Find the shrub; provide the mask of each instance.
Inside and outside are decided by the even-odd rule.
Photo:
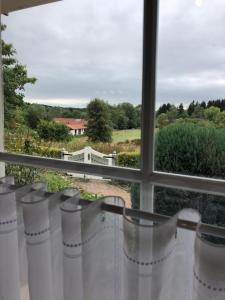
[[[42,147],[41,146],[33,148],[33,155],[37,155],[45,157],[56,158],[60,159],[61,157],[61,150],[56,148]]]
[[[57,123],[52,121],[50,122],[42,120],[38,125],[37,130],[38,134],[41,139],[53,141],[68,141],[72,138],[70,134],[69,128],[66,125]]]
[[[61,173],[57,172],[53,172],[49,171],[42,174],[41,180],[47,184],[47,190],[50,192],[57,192],[66,188],[68,188],[72,186],[72,181],[68,178],[64,176]]]
[[[224,177],[225,173],[225,131],[220,129],[202,127],[192,124],[184,124],[174,124],[160,130],[156,136],[156,152],[155,161],[157,170],[168,172],[173,172],[191,175],[198,175],[214,177]]]
[[[92,201],[94,201],[101,197],[101,195],[85,191],[86,190],[81,189],[80,192],[81,198]]]
[[[132,153],[126,152],[121,152],[123,153],[119,153],[117,157],[117,165],[119,166],[133,168],[138,168],[140,165],[140,153],[136,152],[130,152]]]
[[[36,168],[23,166],[19,165],[11,164],[7,164],[6,167],[6,176],[13,176],[15,180],[15,183],[20,185],[24,185],[36,182],[40,180],[40,176],[41,176],[40,170]]]

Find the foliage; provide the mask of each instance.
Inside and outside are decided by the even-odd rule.
[[[114,129],[122,130],[127,129],[131,129],[140,128],[141,110],[141,105],[135,106],[134,106],[130,103],[122,103],[117,105],[111,106],[109,105],[110,114],[110,118]]]
[[[204,108],[200,105],[196,105],[194,108],[194,110],[191,116],[192,118],[196,118],[203,119],[204,115]]]
[[[39,124],[38,123],[37,131],[40,138],[45,140],[56,141],[68,141],[72,138],[70,134],[69,128],[66,125],[57,123],[52,121],[48,122],[50,121],[41,120]]]
[[[34,155],[41,156],[45,157],[54,158],[60,159],[61,157],[62,150],[61,150],[57,148],[41,147],[36,147],[38,148],[33,148],[33,150],[32,154]]]
[[[168,117],[166,113],[162,113],[158,116],[157,123],[157,127],[161,129],[162,128],[166,126],[170,123]]]
[[[212,106],[209,108],[208,108],[204,111],[204,115],[206,119],[210,121],[215,122],[217,118],[220,113],[220,109],[216,107]]]
[[[117,157],[117,165],[124,167],[126,167],[135,168],[140,167],[140,153],[138,152],[131,152],[133,153],[126,152],[122,152],[124,153],[119,153]]]
[[[195,101],[192,101],[188,107],[187,112],[190,117],[194,111],[195,107],[196,106]]]
[[[178,106],[177,111],[177,117],[179,118],[183,118],[185,114],[185,112],[183,104],[182,103]]]
[[[47,172],[42,173],[41,180],[41,181],[46,183],[48,192],[57,192],[67,188],[72,187],[72,182],[68,177],[62,176],[64,175],[58,172],[53,172],[49,171]]]
[[[219,99],[215,100],[212,100],[208,101],[207,106],[206,103],[204,108],[208,107],[206,108],[208,108],[212,106],[217,107],[221,110],[219,111],[224,111],[225,109],[225,99]]]
[[[168,110],[166,114],[169,121],[169,123],[171,123],[175,121],[177,117],[177,110],[175,106],[173,105],[172,104],[169,110]]]
[[[215,124],[216,122],[217,127],[224,128],[225,128],[225,111],[223,111],[218,114],[217,115],[215,119]]]
[[[36,79],[32,77],[29,77],[27,71],[26,66],[20,64],[17,60],[15,56],[16,55],[16,51],[12,44],[7,44],[2,39],[2,52],[3,74],[4,88],[5,110],[5,127],[12,127],[13,122],[15,117],[15,107],[22,107],[24,103],[23,101],[24,97],[25,84],[34,84],[36,81]],[[5,24],[0,27],[4,31],[6,28]]]
[[[165,113],[170,110],[171,104],[169,103],[165,104],[164,104],[158,108],[160,109],[157,110],[157,114],[156,115],[158,116],[163,113]]]
[[[37,129],[37,127],[41,120],[49,120],[47,113],[44,106],[36,104],[32,104],[28,106],[27,107],[25,111],[25,118],[27,126],[33,129]]]
[[[99,99],[94,99],[88,104],[87,109],[87,116],[88,122],[86,134],[87,135],[89,140],[93,142],[111,142],[112,140],[112,129],[110,119],[110,115],[109,111],[108,106],[105,102]]]
[[[13,176],[15,179],[15,183],[17,184],[24,185],[36,182],[40,180],[40,172],[37,168],[29,167],[13,164],[6,164],[6,176]]]
[[[131,191],[130,189],[131,196],[131,200],[133,210],[134,209],[139,209],[140,207],[140,184],[136,183],[132,183],[131,186]]]
[[[88,200],[94,201],[101,197],[101,195],[85,191],[86,190],[81,189],[80,192],[80,193],[81,198]]]
[[[225,173],[225,132],[222,130],[211,128],[205,128],[191,124],[187,124],[174,124],[160,130],[156,137],[156,154],[155,161],[157,170],[168,172],[174,171],[178,173],[194,175],[200,175],[214,177],[216,176],[223,177]]]

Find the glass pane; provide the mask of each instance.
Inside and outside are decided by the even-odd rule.
[[[224,178],[225,172],[225,121],[225,104],[224,65],[225,61],[223,37],[224,25],[224,13],[225,3],[221,1],[199,0],[194,1],[184,0],[180,1],[174,0],[170,1],[160,0],[159,26],[158,63],[156,129],[156,149],[155,170],[192,175]]]
[[[139,168],[138,163],[130,163],[128,156],[136,157],[140,152],[140,145],[141,91],[143,3],[137,0],[125,1],[114,0],[110,3],[102,0],[84,1],[65,0],[51,4],[16,12],[3,17],[3,22],[6,26],[3,31],[3,45],[5,92],[5,147],[7,151],[16,152],[95,164]]]
[[[161,214],[165,215],[172,216],[182,210],[182,209],[189,208],[197,210],[201,216],[201,222],[217,226],[225,227],[225,197],[200,193],[168,188],[164,187],[155,187],[154,196],[154,208],[155,212]],[[221,242],[221,239],[216,238],[212,237],[207,237],[211,240]]]

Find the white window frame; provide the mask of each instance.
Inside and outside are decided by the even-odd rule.
[[[53,159],[25,155],[13,154],[4,152],[3,138],[4,136],[4,114],[4,106],[2,86],[0,92],[0,162],[13,163],[42,168],[86,174],[97,175],[104,177],[118,179],[126,181],[140,183],[141,187],[140,208],[146,211],[153,211],[154,197],[154,186],[161,186],[217,195],[225,196],[225,180],[174,174],[162,172],[158,172],[154,170],[154,143],[155,121],[155,101],[156,79],[157,45],[158,6],[158,0],[144,0],[144,20],[143,45],[142,102],[142,114],[141,161],[141,165],[140,169],[135,169],[116,167],[103,166]],[[3,166],[1,164],[0,169],[3,170]]]

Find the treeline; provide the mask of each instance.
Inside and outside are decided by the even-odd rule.
[[[181,115],[186,112],[187,114],[187,115],[191,116],[196,109],[199,110],[199,108],[206,109],[206,108],[210,108],[212,106],[217,107],[221,110],[219,111],[224,111],[225,109],[225,99],[219,99],[215,100],[210,100],[207,102],[203,101],[201,102],[195,101],[193,100],[189,105],[185,111],[184,107],[182,103],[177,107],[177,110],[178,114],[182,114]],[[161,113],[165,113],[169,111],[174,105],[170,103],[165,104],[161,105],[157,111],[157,116],[161,114]]]
[[[156,115],[157,119],[156,120],[156,124],[158,128],[163,128],[170,124],[175,122],[184,120],[188,122],[194,123],[202,126],[207,127],[225,128],[225,99],[219,100],[211,100],[207,102],[204,101],[200,103],[197,101],[192,101],[189,106],[185,109],[182,103],[176,107],[175,105],[168,103],[163,105],[158,108]]]
[[[39,104],[32,104],[21,102],[20,105],[16,105],[11,107],[7,106],[8,112],[5,116],[5,128],[14,128],[18,124],[23,124],[34,130],[37,128],[41,120],[51,121],[55,118],[59,117],[81,119],[87,119],[87,108],[58,107]],[[140,127],[141,106],[135,106],[129,103],[122,103],[118,105],[109,105],[106,101],[105,103],[107,106],[109,112],[111,125],[113,129],[131,129]]]

